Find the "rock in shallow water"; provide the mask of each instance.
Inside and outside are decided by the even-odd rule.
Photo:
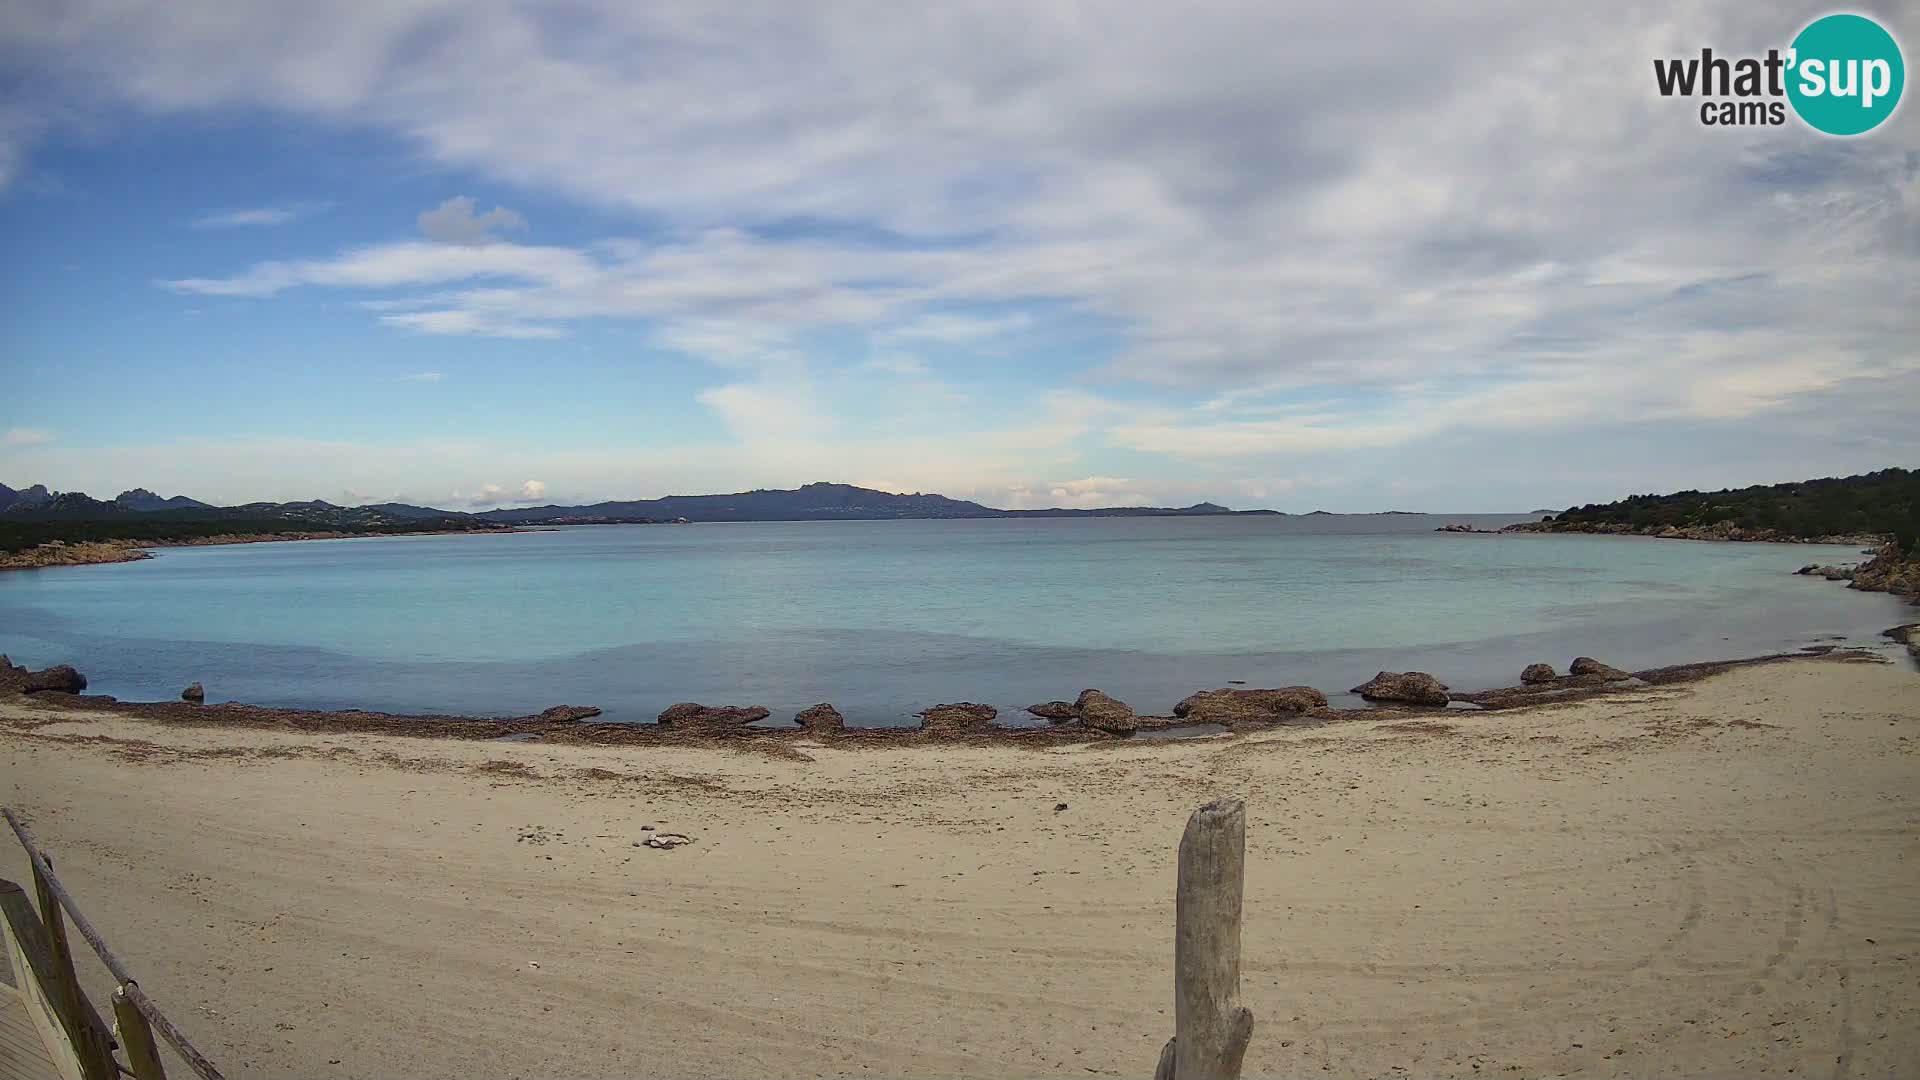
[[[1174,706],[1174,715],[1198,723],[1275,723],[1327,705],[1326,695],[1314,688],[1305,685],[1266,689],[1247,689],[1227,688],[1196,692]]]
[[[592,706],[559,705],[548,708],[539,714],[539,719],[549,721],[579,721],[601,715],[602,709]]]
[[[1570,674],[1576,676],[1599,676],[1608,681],[1624,680],[1632,677],[1630,673],[1600,662],[1590,657],[1582,656],[1574,658],[1569,667]]]
[[[181,699],[188,702],[199,703],[204,702],[205,694],[203,686],[200,682],[196,681],[189,684],[181,693]]]
[[[974,734],[986,731],[992,721],[997,715],[997,709],[989,705],[968,702],[935,705],[921,712],[922,724],[921,730],[927,734],[944,735]]]
[[[1029,706],[1026,711],[1032,715],[1058,723],[1073,721],[1079,718],[1075,703],[1056,700]]]
[[[1089,727],[1115,735],[1131,735],[1137,730],[1138,722],[1134,708],[1096,689],[1086,689],[1078,697],[1074,706],[1079,719]]]
[[[1532,663],[1525,667],[1521,675],[1521,683],[1527,685],[1536,685],[1554,682],[1557,677],[1552,665],[1544,663]]]
[[[695,703],[676,703],[658,715],[658,722],[662,728],[698,733],[718,734],[735,732],[749,724],[766,719],[771,711],[763,707],[710,707]]]
[[[1386,701],[1431,706],[1445,706],[1449,700],[1446,685],[1430,674],[1422,672],[1391,672],[1381,671],[1372,679],[1350,691],[1370,701]]]
[[[804,709],[795,716],[795,723],[814,734],[830,734],[843,731],[845,727],[844,716],[830,703],[820,703]]]

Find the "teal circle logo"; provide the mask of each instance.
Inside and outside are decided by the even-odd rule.
[[[1830,135],[1849,136],[1865,133],[1880,125],[1895,111],[1904,87],[1904,60],[1898,44],[1890,33],[1873,20],[1856,14],[1831,14],[1816,20],[1800,31],[1791,44],[1787,93],[1795,112],[1812,128]]]

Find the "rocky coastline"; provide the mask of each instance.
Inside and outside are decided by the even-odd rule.
[[[1128,741],[1138,733],[1198,726],[1240,735],[1281,727],[1430,717],[1454,708],[1493,711],[1531,707],[1690,682],[1736,667],[1822,658],[1875,660],[1871,653],[1816,646],[1798,652],[1626,672],[1588,657],[1575,657],[1564,676],[1540,661],[1526,666],[1516,686],[1458,693],[1425,672],[1382,672],[1351,691],[1374,704],[1366,708],[1335,708],[1322,691],[1304,686],[1269,688],[1229,687],[1199,691],[1178,702],[1171,715],[1144,715],[1100,690],[1086,689],[1074,700],[1037,703],[1026,711],[1051,721],[1048,727],[1018,728],[996,725],[997,708],[973,702],[938,704],[921,711],[918,727],[854,728],[831,703],[801,709],[789,726],[761,726],[772,714],[766,707],[678,703],[663,711],[654,724],[595,722],[602,710],[592,705],[557,705],[531,715],[500,717],[274,708],[234,702],[206,704],[203,683],[188,683],[176,702],[125,702],[108,695],[86,695],[86,676],[66,664],[34,672],[0,654],[0,695],[28,699],[38,707],[109,712],[164,724],[473,740],[534,740],[571,744],[620,745],[718,744],[789,755],[793,739],[827,740],[839,745],[879,747],[984,742],[1041,748],[1060,744]],[[1920,623],[1886,631],[1920,656]]]
[[[1633,525],[1621,522],[1589,522],[1548,519],[1543,521],[1514,523],[1498,531],[1506,533],[1574,533],[1642,536],[1655,538],[1727,542],[1749,542],[1864,546],[1885,544],[1889,537],[1873,534],[1837,534],[1806,537],[1771,529],[1750,529],[1725,521],[1704,525],[1674,526]],[[1482,531],[1469,528],[1450,526],[1435,531]]]
[[[1861,563],[1836,565],[1807,564],[1794,573],[1804,576],[1817,576],[1829,581],[1845,581],[1849,588],[1860,591],[1883,592],[1900,598],[1911,604],[1920,605],[1920,557],[1904,554],[1889,543],[1870,553],[1871,557]],[[1885,630],[1884,636],[1906,645],[1908,652],[1920,662],[1920,624],[1909,624]]]

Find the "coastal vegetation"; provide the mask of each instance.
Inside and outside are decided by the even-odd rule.
[[[1539,522],[1509,527],[1516,531],[1630,533],[1707,539],[1890,541],[1898,554],[1920,557],[1920,473],[1897,467],[1859,475],[1714,491],[1686,490],[1663,495],[1635,495],[1615,502],[1577,506]]]

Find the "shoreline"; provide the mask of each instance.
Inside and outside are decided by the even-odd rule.
[[[1121,740],[1050,747],[942,742],[911,753],[877,753],[853,739],[647,747],[472,742],[169,724],[0,694],[0,799],[26,820],[99,930],[199,1047],[232,1077],[389,1076],[981,1077],[1145,1076],[1172,1029],[1177,845],[1193,807],[1225,795],[1247,802],[1240,1000],[1256,1017],[1246,1076],[1899,1075],[1920,1053],[1912,822],[1920,811],[1920,677],[1903,665],[1817,660],[1740,666],[1697,682],[1545,707],[1334,724],[1148,747]],[[90,959],[80,974],[96,1001],[113,987]],[[8,848],[0,877],[30,880],[21,851]]]
[[[1813,645],[1796,652],[1670,665],[1633,672],[1557,676],[1548,682],[1449,693],[1447,706],[1384,701],[1360,709],[1321,705],[1266,713],[1230,707],[1225,715],[1136,715],[1133,730],[1121,734],[1079,717],[1038,727],[1009,727],[990,722],[998,713],[965,703],[928,706],[920,726],[844,727],[837,709],[823,703],[801,711],[790,726],[750,726],[769,717],[768,710],[725,706],[675,706],[696,711],[679,723],[595,722],[602,710],[592,705],[554,705],[536,714],[497,717],[460,714],[405,714],[356,709],[334,710],[269,707],[238,702],[134,701],[57,689],[24,689],[32,675],[69,671],[84,691],[85,677],[64,666],[33,674],[0,655],[0,699],[61,711],[98,712],[172,726],[238,730],[277,730],[324,734],[363,734],[477,742],[524,742],[608,746],[727,746],[781,754],[796,740],[825,741],[835,745],[908,748],[958,744],[1018,746],[1039,749],[1088,744],[1120,746],[1173,745],[1221,737],[1367,721],[1447,720],[1491,712],[1527,711],[1683,686],[1735,669],[1810,661],[1889,663],[1866,649]],[[1920,660],[1920,624],[1908,624],[1882,632]],[[1154,733],[1185,728],[1218,729],[1191,736],[1153,737]],[[1194,694],[1276,693],[1249,688],[1223,688]]]

